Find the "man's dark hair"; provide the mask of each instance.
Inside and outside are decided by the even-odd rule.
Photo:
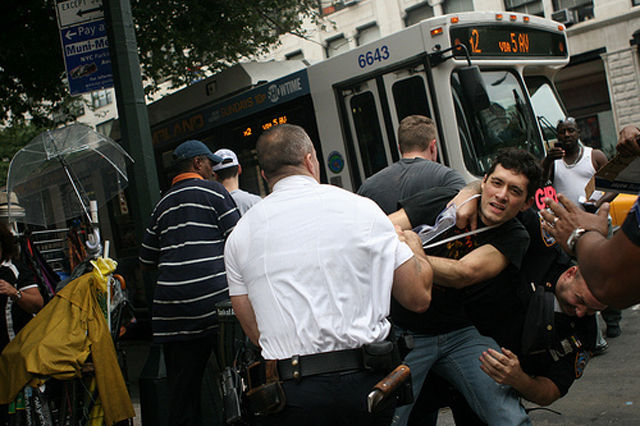
[[[398,140],[400,151],[404,153],[415,151],[425,151],[428,147],[430,142],[436,138],[436,130],[435,123],[431,118],[420,115],[411,115],[404,118],[400,123],[398,130]]]
[[[214,172],[219,180],[225,180],[234,177],[238,175],[238,172],[239,166],[232,166],[226,168],[215,171]]]
[[[16,257],[18,253],[18,250],[15,237],[10,230],[4,223],[0,223],[0,245],[2,253],[1,252],[0,261],[4,261],[12,259]]]
[[[308,153],[313,153],[313,145],[309,137],[303,128],[299,126],[290,124],[280,124],[262,133],[257,142],[256,146],[258,163],[267,178],[275,176],[284,166],[303,166],[304,158]]]
[[[498,164],[504,168],[524,175],[528,179],[527,190],[527,198],[531,197],[540,186],[542,175],[542,170],[539,162],[533,154],[525,150],[514,148],[505,148],[499,152],[486,174],[486,177],[490,176],[495,170]]]

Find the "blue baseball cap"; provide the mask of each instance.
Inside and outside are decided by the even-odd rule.
[[[221,157],[214,154],[211,151],[203,142],[196,140],[189,140],[179,145],[173,152],[173,159],[177,161],[185,160],[193,158],[199,156],[204,155],[208,157],[213,163],[219,163],[223,160]]]

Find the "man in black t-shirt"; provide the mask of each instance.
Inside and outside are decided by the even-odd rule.
[[[465,310],[464,301],[474,300],[478,303],[486,302],[485,293],[490,293],[493,300],[513,300],[514,290],[508,285],[519,268],[529,242],[528,234],[522,225],[514,219],[517,213],[530,207],[533,201],[533,194],[539,183],[541,171],[536,159],[526,151],[512,149],[501,152],[482,181],[480,204],[477,216],[480,232],[469,235],[454,226],[439,235],[434,239],[442,244],[427,249],[426,255],[434,271],[434,283],[430,308],[423,314],[414,314],[405,310],[396,303],[392,303],[392,317],[400,332],[413,335],[415,346],[404,360],[411,367],[414,394],[418,394],[428,371],[432,369],[455,385],[463,394],[473,409],[482,420],[490,424],[530,424],[529,420],[512,389],[498,384],[480,370],[478,359],[487,348],[500,349],[494,340],[481,335],[471,322]],[[431,190],[401,202],[411,225],[432,224],[457,192],[445,188]],[[412,405],[396,410],[399,424],[406,424]],[[486,318],[489,323],[500,320],[491,313]]]

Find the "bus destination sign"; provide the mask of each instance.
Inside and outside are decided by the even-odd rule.
[[[504,25],[489,25],[485,26],[458,26],[450,28],[450,34],[452,45],[463,44],[467,47],[470,57],[491,57],[495,58],[504,57],[559,57],[564,58],[568,57],[564,34],[552,31],[522,26]],[[460,49],[456,49],[454,54],[458,57],[464,56],[464,52]]]

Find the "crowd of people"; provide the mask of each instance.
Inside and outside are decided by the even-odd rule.
[[[566,395],[575,379],[581,377],[590,357],[602,349],[603,334],[595,314],[602,311],[613,316],[605,332],[610,338],[619,335],[620,310],[640,301],[640,208],[637,200],[620,230],[613,235],[607,220],[609,193],[589,201],[583,186],[605,163],[604,153],[582,145],[576,121],[569,117],[558,122],[558,142],[541,162],[527,151],[513,148],[500,151],[482,179],[466,184],[461,174],[437,162],[436,124],[429,118],[413,114],[401,120],[397,135],[402,159],[366,179],[356,194],[320,182],[320,166],[313,143],[303,128],[285,123],[265,131],[256,142],[257,160],[271,194],[263,198],[240,189],[241,163],[231,149],[212,151],[203,142],[192,140],[180,144],[173,153],[175,174],[170,187],[154,208],[140,250],[140,265],[158,270],[151,316],[154,342],[162,344],[169,388],[170,425],[202,425],[200,392],[207,362],[218,348],[219,326],[216,304],[230,299],[235,315],[248,339],[260,352],[261,360],[245,369],[245,410],[252,424],[276,425],[319,424],[436,424],[439,408],[449,405],[458,424],[531,424],[521,399],[545,406]],[[0,351],[44,302],[28,273],[12,262],[17,250],[11,232],[3,225],[0,230]],[[630,126],[619,132],[619,155],[640,156],[640,129]],[[408,366],[400,381],[392,382],[397,366]],[[545,195],[544,204],[533,202],[540,191]],[[375,388],[385,397],[373,398]]]
[[[520,398],[545,406],[566,395],[574,380],[580,377],[599,340],[597,312],[638,302],[640,291],[635,281],[640,255],[637,201],[620,232],[611,237],[606,220],[608,193],[592,203],[599,213],[589,213],[583,185],[606,161],[603,152],[583,146],[575,119],[567,118],[558,123],[558,142],[541,162],[524,150],[508,149],[499,153],[481,181],[466,184],[461,174],[437,162],[436,128],[431,118],[415,115],[404,118],[397,129],[401,160],[368,178],[355,194],[320,182],[320,166],[313,143],[302,127],[284,123],[261,134],[256,147],[259,166],[271,192],[265,199],[239,190],[238,175],[242,170],[235,153],[225,148],[213,153],[199,141],[187,141],[173,152],[180,172],[156,207],[141,250],[141,263],[159,268],[154,305],[154,338],[164,345],[171,396],[171,424],[198,424],[199,396],[194,397],[217,332],[215,302],[228,296],[245,334],[260,350],[262,359],[247,370],[246,408],[253,424],[435,424],[439,407],[450,405],[458,424],[531,424]],[[410,368],[411,392],[398,391],[372,403],[370,392],[400,363]],[[638,156],[638,128],[626,127],[620,134],[619,153]],[[534,196],[542,187],[546,205],[535,205]],[[627,248],[624,252],[602,249],[617,242]]]

